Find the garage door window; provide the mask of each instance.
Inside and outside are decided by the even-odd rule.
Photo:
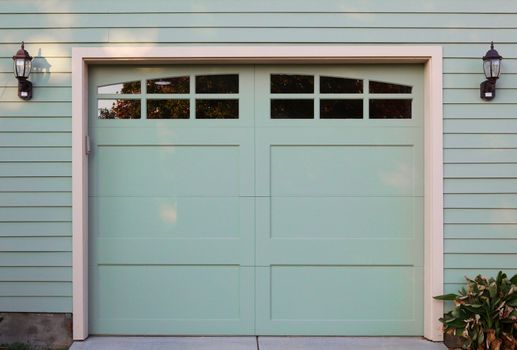
[[[341,77],[325,76],[277,74],[270,74],[270,115],[272,119],[412,119],[412,87],[395,83]],[[363,89],[367,86],[368,90]]]
[[[104,99],[98,101],[98,119],[141,119],[141,100],[123,99]]]
[[[175,77],[147,80],[147,93],[154,94],[190,94],[190,76],[184,76],[182,77]]]
[[[127,82],[108,85],[100,86],[98,88],[98,93],[101,94],[140,94],[141,90],[140,81],[135,81],[131,82]]]
[[[410,94],[412,91],[412,87],[410,86],[396,84],[374,81],[370,81],[369,84],[369,92],[372,93],[390,93],[399,94],[406,93]]]
[[[124,82],[101,86],[97,88],[98,119],[239,119],[239,74],[219,74],[217,75],[199,75],[155,78],[141,81]]]

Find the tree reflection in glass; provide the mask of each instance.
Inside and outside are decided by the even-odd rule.
[[[411,119],[412,117],[411,109],[412,105],[412,99],[373,99],[369,101],[369,113],[370,119]]]
[[[196,119],[237,119],[239,116],[239,101],[236,99],[196,99]]]
[[[98,119],[141,119],[141,104],[140,100],[118,99],[116,100],[98,100]]]
[[[320,119],[363,119],[363,99],[321,99],[320,102]]]
[[[336,77],[320,76],[320,93],[335,93],[351,93],[349,94],[362,93],[363,91],[363,80],[356,79],[342,78]]]
[[[190,100],[186,99],[180,99],[174,100],[147,100],[147,119],[188,119],[190,115]]]
[[[272,99],[270,107],[271,109],[271,118],[276,119],[309,119],[314,118],[314,99]]]
[[[134,82],[129,82],[113,84],[109,85],[103,86],[98,87],[98,94],[137,94],[141,93],[141,86],[140,81],[132,81]]]
[[[298,75],[276,74],[271,74],[271,93],[314,93],[314,77],[311,75]]]
[[[210,94],[214,93],[225,94],[234,94],[239,93],[239,74],[224,74],[222,75],[201,75],[195,77],[196,93],[201,93]]]
[[[146,84],[147,86],[147,93],[160,94],[188,94],[190,91],[190,80],[189,76],[183,76],[181,77],[175,77],[155,79],[151,80],[147,80]]]
[[[389,83],[374,81],[370,81],[369,84],[369,92],[372,93],[410,93],[412,92],[412,88],[413,87],[404,85]]]

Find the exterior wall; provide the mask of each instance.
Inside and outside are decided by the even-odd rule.
[[[0,4],[0,311],[37,312],[72,312],[71,264],[71,48],[79,46],[172,46],[176,44],[247,43],[267,44],[308,43],[334,43],[338,45],[378,44],[441,45],[444,52],[444,93],[445,291],[455,291],[463,281],[463,276],[504,270],[517,273],[517,137],[517,37],[517,5],[503,0],[486,1],[400,0],[396,2],[374,1],[282,1],[266,0],[253,2],[229,1],[111,1],[10,0]],[[505,57],[496,99],[489,104],[480,100],[478,87],[483,77],[480,57],[487,51],[491,40],[496,41],[496,49]],[[29,103],[17,99],[16,79],[12,76],[12,57],[23,39],[27,50],[35,57],[33,74],[34,98]]]

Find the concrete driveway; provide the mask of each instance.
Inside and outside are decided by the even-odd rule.
[[[444,350],[447,348],[441,343],[434,343],[421,338],[409,337],[89,337],[86,341],[76,342],[72,345],[71,350],[200,350]]]

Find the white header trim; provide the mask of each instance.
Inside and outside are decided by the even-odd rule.
[[[431,340],[437,341],[442,339],[441,325],[437,319],[442,316],[443,308],[442,303],[432,299],[432,295],[443,294],[443,157],[442,94],[442,49],[438,46],[350,46],[328,45],[273,45],[189,46],[176,45],[169,47],[128,47],[72,48],[72,141],[73,259],[73,339],[78,340],[86,339],[88,335],[88,163],[85,146],[88,116],[88,65],[96,63],[136,63],[141,64],[164,63],[207,63],[220,64],[243,63],[407,63],[421,62],[425,64],[425,113],[425,143],[424,244],[424,336]]]

